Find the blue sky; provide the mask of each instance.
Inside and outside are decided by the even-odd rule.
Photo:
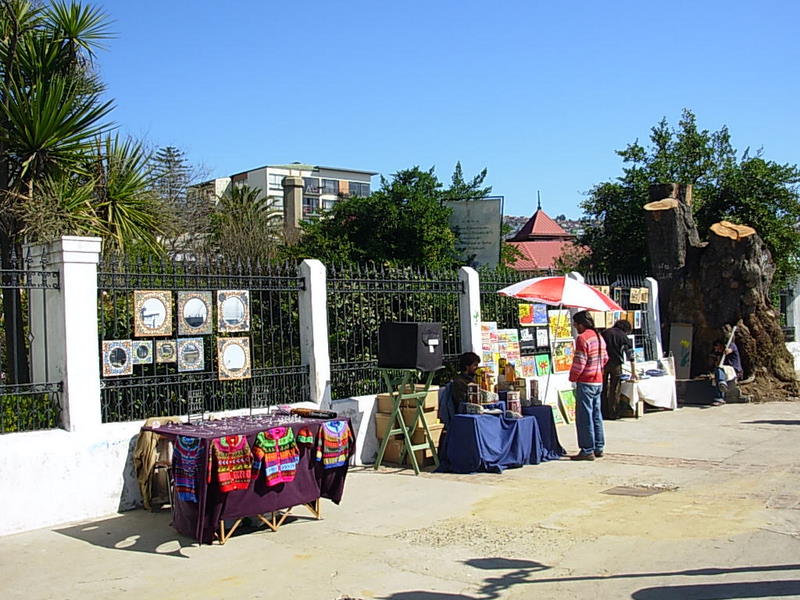
[[[256,167],[293,161],[378,171],[387,175],[410,166],[435,167],[439,178],[448,182],[458,160],[470,176],[486,166],[494,193],[505,196],[505,214],[530,215],[535,210],[537,189],[548,214],[578,217],[584,193],[595,184],[619,176],[622,166],[614,151],[637,139],[646,140],[651,127],[664,117],[675,125],[684,106],[694,111],[702,128],[715,130],[727,124],[737,150],[764,148],[764,157],[783,163],[800,163],[800,84],[798,80],[800,3],[791,1],[597,2],[427,0],[383,1],[160,0],[100,0],[116,35],[98,56],[99,70],[117,104],[113,116],[123,133],[141,137],[154,146],[175,145],[185,150],[192,162],[204,164],[211,176],[222,176]]]

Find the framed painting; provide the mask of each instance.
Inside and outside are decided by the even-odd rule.
[[[539,348],[545,348],[549,347],[549,341],[548,328],[541,327],[536,329],[536,346]]]
[[[555,340],[562,339],[571,339],[571,324],[569,311],[564,309],[558,310],[548,310],[548,320],[550,337]]]
[[[168,290],[143,290],[134,292],[134,337],[168,336],[172,334],[172,293]]]
[[[538,326],[544,326],[548,324],[547,305],[541,304],[533,304],[532,307],[533,314],[532,319],[532,324]]]
[[[212,333],[212,293],[207,291],[179,291],[177,298],[177,321],[178,335],[183,336],[205,335]]]
[[[250,341],[248,337],[240,337],[238,338],[217,338],[217,344],[218,366],[218,378],[221,380],[233,380],[251,378],[251,372]]]
[[[245,290],[221,290],[217,292],[217,330],[222,333],[235,332],[242,332],[249,331],[250,327],[250,312],[249,291]]]
[[[203,338],[182,338],[177,341],[177,352],[178,372],[201,371],[204,369],[204,347]]]
[[[533,324],[533,316],[532,305],[521,301],[518,305],[519,322],[520,326],[528,326]]]
[[[132,374],[132,344],[131,340],[110,340],[102,342],[103,376],[108,377],[128,375]]]
[[[567,341],[559,341],[554,344],[553,353],[553,372],[556,373],[568,372],[572,365],[574,350],[574,342],[571,340]]]
[[[134,340],[132,343],[132,362],[134,365],[149,364],[153,363],[153,340]]]
[[[576,399],[574,390],[572,389],[558,390],[559,402],[559,407],[563,415],[565,422],[569,424],[575,422]]]
[[[541,376],[550,374],[551,368],[550,355],[542,353],[535,355],[535,368],[537,376]]]

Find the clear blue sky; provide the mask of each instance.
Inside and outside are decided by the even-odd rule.
[[[186,150],[191,161],[205,165],[213,177],[267,165],[294,161],[391,173],[410,166],[433,167],[447,183],[458,160],[470,176],[486,166],[494,193],[505,196],[505,215],[530,215],[535,210],[537,189],[549,215],[580,216],[579,202],[594,184],[619,176],[622,166],[614,151],[637,139],[646,140],[650,129],[664,116],[675,125],[684,106],[696,112],[700,127],[712,130],[728,125],[736,149],[763,147],[766,159],[800,164],[799,2],[793,1],[532,1],[406,0],[401,1],[139,0],[98,0],[113,21],[115,37],[99,55],[99,69],[117,105],[113,115],[122,132],[144,138],[154,146],[174,145]]]

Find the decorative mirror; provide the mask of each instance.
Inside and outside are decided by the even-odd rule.
[[[207,292],[189,291],[190,292],[178,292],[178,302],[177,306],[178,314],[178,335],[203,335],[212,333],[212,321],[211,317],[212,297],[211,292]]]
[[[177,355],[176,342],[173,340],[163,340],[159,341],[156,341],[156,347],[155,354],[157,363],[175,363],[177,360]]]
[[[217,328],[219,332],[238,332],[249,331],[250,325],[250,314],[249,291],[245,290],[221,290],[217,292]]]
[[[134,328],[135,337],[156,336],[167,336],[172,334],[172,296],[170,291],[164,290],[156,290],[154,291],[134,291],[134,307],[135,311]]]
[[[115,376],[128,375],[132,374],[132,345],[131,340],[111,340],[102,342],[103,375],[107,377]]]
[[[249,338],[243,337],[239,338],[217,338],[218,362],[219,372],[218,376],[220,380],[243,379],[251,377],[250,342]]]
[[[204,369],[204,347],[202,338],[185,338],[177,340],[177,349],[178,371],[200,371]]]
[[[153,342],[150,340],[134,340],[132,343],[132,362],[134,365],[143,364],[151,364],[153,361]]]

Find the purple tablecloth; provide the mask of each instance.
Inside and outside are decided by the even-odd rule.
[[[172,525],[178,532],[204,543],[211,543],[219,520],[233,519],[267,513],[297,505],[312,502],[319,498],[329,499],[338,504],[342,498],[347,470],[347,466],[331,469],[323,469],[321,464],[313,458],[313,449],[301,448],[295,480],[270,487],[266,485],[263,475],[250,484],[249,489],[224,493],[220,491],[214,478],[208,484],[207,461],[203,461],[202,479],[198,488],[199,503],[183,501],[175,495],[173,502]],[[258,433],[272,427],[280,426],[291,427],[296,434],[302,427],[307,427],[315,438],[324,419],[304,419],[298,422],[282,423],[269,416],[244,416],[204,422],[194,425],[186,423],[172,424],[146,429],[167,437],[173,441],[178,435],[199,438],[207,458],[211,440],[228,435],[245,435],[251,448]],[[351,455],[356,451],[353,442],[350,449]]]

